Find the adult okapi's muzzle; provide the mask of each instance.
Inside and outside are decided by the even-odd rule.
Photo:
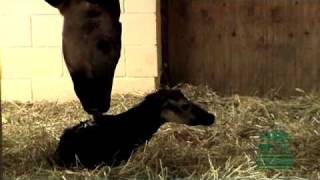
[[[122,29],[119,21],[120,15],[120,7],[119,0],[45,0],[51,5],[59,9],[64,18],[63,35],[63,52],[65,61],[72,79],[75,91],[85,111],[91,114],[98,115],[109,110],[110,104],[110,97],[112,89],[113,79],[116,66],[120,57],[121,45],[121,37]]]
[[[80,75],[80,76],[76,73],[71,73],[72,81],[73,79],[74,89],[84,109],[87,113],[94,115],[98,115],[108,111],[110,106],[110,99],[112,88],[114,74],[114,70],[110,69],[108,72],[106,69],[106,75],[98,77],[93,77],[93,78]]]

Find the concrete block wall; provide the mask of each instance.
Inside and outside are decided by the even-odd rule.
[[[1,89],[2,100],[13,101],[37,101],[41,100],[64,101],[72,100],[76,99],[71,79],[65,66],[63,59],[61,44],[62,36],[62,28],[63,18],[56,9],[51,7],[43,0],[9,0],[11,1],[0,0],[0,57],[2,70]],[[116,76],[114,80],[113,93],[144,93],[155,89],[157,82],[159,62],[158,54],[156,8],[157,0],[119,0],[121,4],[121,8],[122,12],[121,19],[123,30],[122,38],[123,46],[119,63],[116,70]]]

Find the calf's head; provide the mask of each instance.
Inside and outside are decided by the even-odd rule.
[[[215,117],[214,115],[208,112],[197,105],[190,101],[184,96],[180,90],[160,90],[155,93],[148,96],[147,99],[152,99],[158,102],[161,109],[160,116],[167,122],[173,122],[181,124],[184,124],[192,126],[199,125],[204,125],[208,126],[214,123]]]
[[[120,7],[119,0],[44,0],[52,6],[58,8],[64,18],[63,33],[63,53],[66,64],[72,79],[75,91],[85,111],[91,114],[101,114],[109,109],[114,72],[120,56],[121,46],[121,35],[122,29],[119,21],[120,13]]]

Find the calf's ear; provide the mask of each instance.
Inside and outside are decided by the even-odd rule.
[[[64,2],[64,0],[45,0],[46,2],[52,6],[57,8],[57,6],[58,6]]]

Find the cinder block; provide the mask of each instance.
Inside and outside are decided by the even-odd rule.
[[[1,100],[4,101],[18,101],[25,102],[30,101],[32,100],[31,81],[30,79],[1,79]]]
[[[62,44],[62,35],[63,17],[59,15],[34,15],[31,17],[32,27],[32,44],[34,47],[49,46],[61,46]]]
[[[151,13],[149,14],[126,14],[121,17],[121,20],[123,27],[122,39],[124,44],[147,45],[145,44],[151,45],[155,45],[157,42],[156,20],[156,15]]]
[[[6,48],[2,50],[2,74],[4,78],[23,78],[40,77],[44,78],[45,77],[62,77],[62,57],[61,48]]]
[[[2,51],[1,53],[2,49],[0,47],[0,81],[2,78]],[[1,90],[0,92],[0,101],[1,99]],[[1,83],[0,85],[1,87]]]
[[[69,73],[66,65],[63,59],[63,73],[62,77],[65,78],[71,78],[70,74]]]
[[[4,15],[10,15],[17,14],[21,15],[40,14],[59,14],[59,11],[51,6],[43,0],[1,0],[0,3],[0,14]]]
[[[51,6],[43,0],[23,0],[29,2],[30,10],[29,8],[29,13],[32,14],[56,14],[56,15],[60,14],[59,10],[58,9]],[[20,2],[21,4],[21,0],[17,0]],[[27,12],[28,12],[28,10],[24,10]]]
[[[124,0],[124,5],[125,13],[147,13],[145,12],[155,13],[156,11],[156,0]]]
[[[126,70],[125,63],[126,65],[125,61],[126,61],[125,57],[124,48],[122,48],[121,55],[121,56],[117,65],[115,73],[115,77],[124,77],[126,75],[126,71],[125,68]]]
[[[63,102],[73,100],[77,100],[77,98],[73,89],[73,85],[71,79],[67,78],[35,78],[33,79],[32,80],[32,85],[33,101],[39,101],[43,100],[54,101]]]
[[[121,12],[123,15],[124,11],[124,0],[119,0]]]
[[[125,48],[126,64],[126,72],[128,77],[157,77],[158,75],[158,65],[157,50],[156,46],[126,46]]]
[[[155,78],[115,78],[114,80],[112,93],[117,93],[122,94],[126,93],[143,94],[153,91],[156,87]]]
[[[0,15],[0,47],[6,47],[31,46],[31,30],[30,17],[26,16],[6,16],[2,15],[1,17]],[[0,3],[0,8],[1,6],[4,3]]]

